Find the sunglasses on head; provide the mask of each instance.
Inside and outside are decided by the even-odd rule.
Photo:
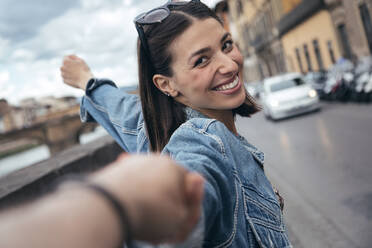
[[[143,13],[137,16],[134,20],[137,32],[138,32],[140,41],[143,48],[148,58],[151,61],[150,51],[148,46],[147,39],[146,39],[143,27],[145,25],[149,25],[153,24],[160,23],[166,19],[170,14],[171,12],[170,8],[173,6],[178,6],[185,5],[191,2],[200,2],[200,0],[182,1],[175,1],[169,0],[166,4]]]

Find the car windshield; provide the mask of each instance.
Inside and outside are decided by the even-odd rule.
[[[303,85],[306,83],[300,78],[295,78],[295,79],[283,81],[270,85],[270,92],[275,92],[286,89],[294,87],[301,85]]]

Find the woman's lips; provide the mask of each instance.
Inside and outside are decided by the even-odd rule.
[[[217,92],[230,95],[231,94],[233,94],[241,88],[241,83],[238,75],[237,75],[234,81],[230,83],[224,84],[214,88],[213,90],[217,91]]]

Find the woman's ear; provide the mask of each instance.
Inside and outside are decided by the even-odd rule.
[[[153,77],[153,82],[157,88],[165,94],[168,95],[172,97],[176,97],[178,95],[178,91],[173,88],[171,83],[171,79],[169,77],[159,74],[155,74]]]

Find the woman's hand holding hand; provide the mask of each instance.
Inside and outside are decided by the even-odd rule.
[[[65,84],[69,85],[73,87],[85,90],[87,84],[90,79],[94,77],[94,76],[90,70],[90,69],[83,59],[80,58],[75,55],[69,55],[64,57],[63,62],[63,63],[60,69],[62,78]]]
[[[195,173],[186,171],[167,156],[153,155],[126,155],[121,157],[104,171],[97,173],[93,179],[95,182],[102,185],[113,193],[123,202],[127,209],[130,221],[132,222],[133,239],[147,241],[152,243],[169,242],[179,242],[184,240],[199,220],[200,215],[204,181],[202,177]]]

